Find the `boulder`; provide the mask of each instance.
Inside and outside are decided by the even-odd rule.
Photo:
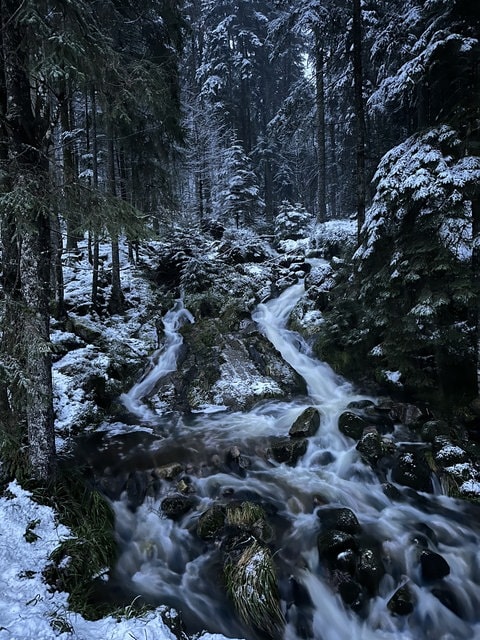
[[[451,590],[447,584],[444,584],[440,586],[433,588],[431,592],[442,604],[456,615],[461,618],[463,617],[464,613],[460,602],[458,598],[455,593]]]
[[[317,515],[321,522],[323,528],[330,530],[335,529],[350,534],[355,534],[360,532],[360,524],[354,512],[348,508],[343,507],[337,508],[328,507],[326,508],[321,508],[317,510]]]
[[[443,435],[447,436],[450,432],[450,429],[448,423],[442,420],[429,420],[423,424],[420,434],[422,438],[425,442],[433,443],[436,437]]]
[[[220,505],[214,505],[199,516],[196,532],[199,537],[203,540],[212,540],[218,536],[222,530],[225,523],[225,509]]]
[[[163,499],[161,503],[161,510],[166,517],[173,519],[178,519],[194,507],[195,502],[192,497],[181,494],[173,494]]]
[[[390,413],[392,419],[408,427],[417,427],[425,421],[426,417],[423,411],[415,405],[407,403],[393,403]]]
[[[289,433],[290,437],[295,438],[303,438],[315,435],[320,425],[320,415],[317,409],[310,407],[303,411],[290,428]]]
[[[432,483],[430,469],[424,454],[418,451],[399,453],[394,459],[392,469],[392,478],[393,482],[409,487],[417,491],[432,492],[433,488]]]
[[[357,578],[360,584],[372,595],[376,594],[381,580],[385,574],[385,569],[379,551],[374,548],[362,548],[359,553],[357,565]]]
[[[277,438],[271,441],[269,450],[269,454],[279,463],[285,463],[290,466],[295,466],[299,458],[304,455],[307,449],[308,445],[307,441],[303,439]]]
[[[338,530],[330,530],[325,533],[320,535],[317,540],[317,546],[320,559],[327,562],[331,566],[336,566],[337,558],[340,554],[349,550],[356,551],[358,546],[356,540],[351,534]]]
[[[363,459],[373,468],[384,454],[384,450],[381,437],[377,430],[373,427],[369,427],[368,429],[365,429],[360,440],[355,448],[361,453]]]
[[[446,560],[438,553],[428,550],[423,550],[420,555],[421,572],[423,579],[430,582],[444,578],[450,573],[450,567]]]
[[[340,416],[338,420],[338,428],[343,434],[353,439],[358,440],[361,438],[364,430],[369,425],[362,417],[355,413],[350,411],[345,411]]]
[[[161,479],[172,480],[183,472],[183,466],[181,463],[173,462],[168,464],[157,467],[152,470],[152,474],[154,478]]]
[[[349,575],[336,571],[333,575],[333,579],[334,585],[345,604],[355,611],[360,611],[364,605],[366,598],[362,586]]]
[[[408,585],[402,585],[393,595],[387,603],[387,607],[392,614],[400,616],[408,615],[413,612],[415,599]]]

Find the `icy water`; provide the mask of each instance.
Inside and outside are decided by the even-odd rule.
[[[177,331],[181,322],[194,320],[180,303],[165,318],[167,344],[163,352],[157,354],[146,376],[121,399],[130,412],[151,429],[151,434],[131,434],[130,445],[122,449],[127,468],[133,470],[137,464],[143,469],[170,462],[183,462],[194,493],[195,508],[176,522],[161,515],[160,503],[174,488],[175,483],[162,481],[154,494],[133,511],[124,499],[114,503],[121,553],[116,571],[117,578],[133,596],[139,594],[152,603],[171,605],[180,611],[190,635],[203,629],[230,637],[258,640],[256,633],[240,622],[226,596],[222,580],[220,547],[201,541],[195,533],[199,515],[213,504],[246,499],[262,504],[275,533],[271,542],[287,624],[283,640],[297,640],[308,637],[318,640],[480,640],[480,581],[479,508],[441,495],[419,494],[400,486],[396,501],[388,498],[372,470],[362,462],[353,442],[337,430],[338,417],[351,402],[362,399],[345,380],[338,377],[327,365],[314,359],[300,337],[284,328],[291,310],[304,293],[302,283],[289,288],[279,298],[258,306],[252,318],[288,363],[305,379],[309,395],[290,402],[266,401],[246,413],[205,413],[186,418],[157,416],[142,403],[161,377],[173,369],[181,338]],[[332,585],[332,577],[319,559],[317,544],[322,511],[330,507],[349,507],[359,520],[364,538],[376,541],[386,570],[377,595],[369,599],[360,615],[343,604]],[[294,467],[276,463],[265,454],[272,436],[287,435],[292,424],[307,406],[319,409],[322,423],[316,436],[309,438],[307,451]],[[419,560],[419,539],[424,547],[440,554],[450,565],[450,575],[429,583],[422,576]],[[402,617],[391,614],[386,604],[399,587],[408,583],[414,602],[413,612]],[[223,463],[227,451],[235,445],[250,462],[248,470],[232,469]]]

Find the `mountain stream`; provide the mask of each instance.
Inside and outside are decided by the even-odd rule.
[[[305,379],[309,395],[289,401],[265,400],[247,412],[205,412],[183,417],[158,416],[143,403],[159,379],[173,370],[182,341],[178,330],[182,322],[194,320],[180,302],[165,317],[166,348],[156,354],[145,377],[121,398],[127,410],[152,434],[146,445],[139,434],[136,448],[162,465],[176,460],[184,464],[196,506],[179,519],[166,518],[161,511],[161,503],[173,486],[161,480],[156,492],[132,510],[126,497],[114,503],[121,551],[115,578],[134,596],[139,594],[149,602],[168,605],[180,611],[189,635],[205,630],[231,637],[253,640],[263,637],[244,624],[236,614],[222,583],[220,543],[207,544],[195,534],[199,515],[215,504],[225,504],[233,500],[248,500],[263,505],[274,532],[271,544],[286,622],[284,639],[343,640],[480,640],[480,557],[478,507],[443,496],[437,482],[434,494],[418,493],[398,485],[395,499],[390,499],[372,469],[363,462],[354,441],[337,430],[338,418],[350,403],[365,400],[327,365],[316,360],[300,336],[286,329],[289,314],[304,292],[303,284],[296,284],[279,297],[257,307],[252,318],[283,358]],[[363,539],[373,541],[380,551],[385,572],[377,589],[357,614],[345,605],[333,584],[335,577],[320,560],[317,545],[322,514],[333,507],[345,507],[353,511],[359,521]],[[294,466],[276,462],[266,455],[271,438],[286,435],[294,421],[309,406],[319,410],[321,428],[309,438],[307,450]],[[432,581],[425,578],[418,563],[419,546],[441,555],[450,567],[449,575]],[[403,585],[407,585],[414,605],[408,615],[394,615],[386,604]],[[235,446],[250,463],[244,470],[223,464],[222,454]]]

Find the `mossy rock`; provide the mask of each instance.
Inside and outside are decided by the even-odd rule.
[[[163,499],[161,503],[161,512],[167,517],[175,520],[183,516],[194,507],[195,503],[194,499],[188,496],[181,494],[174,494]]]
[[[222,530],[225,524],[225,509],[220,505],[214,505],[200,515],[197,525],[197,535],[203,540],[213,540]]]
[[[270,550],[255,539],[250,537],[234,546],[233,553],[227,556],[224,566],[224,576],[228,594],[234,606],[240,617],[247,626],[261,633],[267,638],[275,640],[283,636],[285,621],[280,604],[280,599],[274,562]]]

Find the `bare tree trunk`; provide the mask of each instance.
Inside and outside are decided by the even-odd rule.
[[[315,77],[316,99],[316,135],[317,157],[317,220],[324,223],[327,214],[326,207],[326,144],[325,121],[325,99],[324,76],[324,53],[323,44],[319,28],[315,28]]]
[[[366,195],[366,166],[365,159],[366,127],[363,94],[362,31],[362,19],[361,0],[353,0],[353,26],[352,30],[353,40],[353,65],[356,126],[357,194],[357,231],[358,243],[360,243],[361,237],[361,232],[365,219]]]
[[[338,198],[338,173],[336,147],[336,140],[335,123],[332,121],[329,126],[330,150],[330,172],[329,170],[330,178],[329,182],[330,188],[330,194],[329,201],[332,219],[336,219],[338,214],[337,208]]]

